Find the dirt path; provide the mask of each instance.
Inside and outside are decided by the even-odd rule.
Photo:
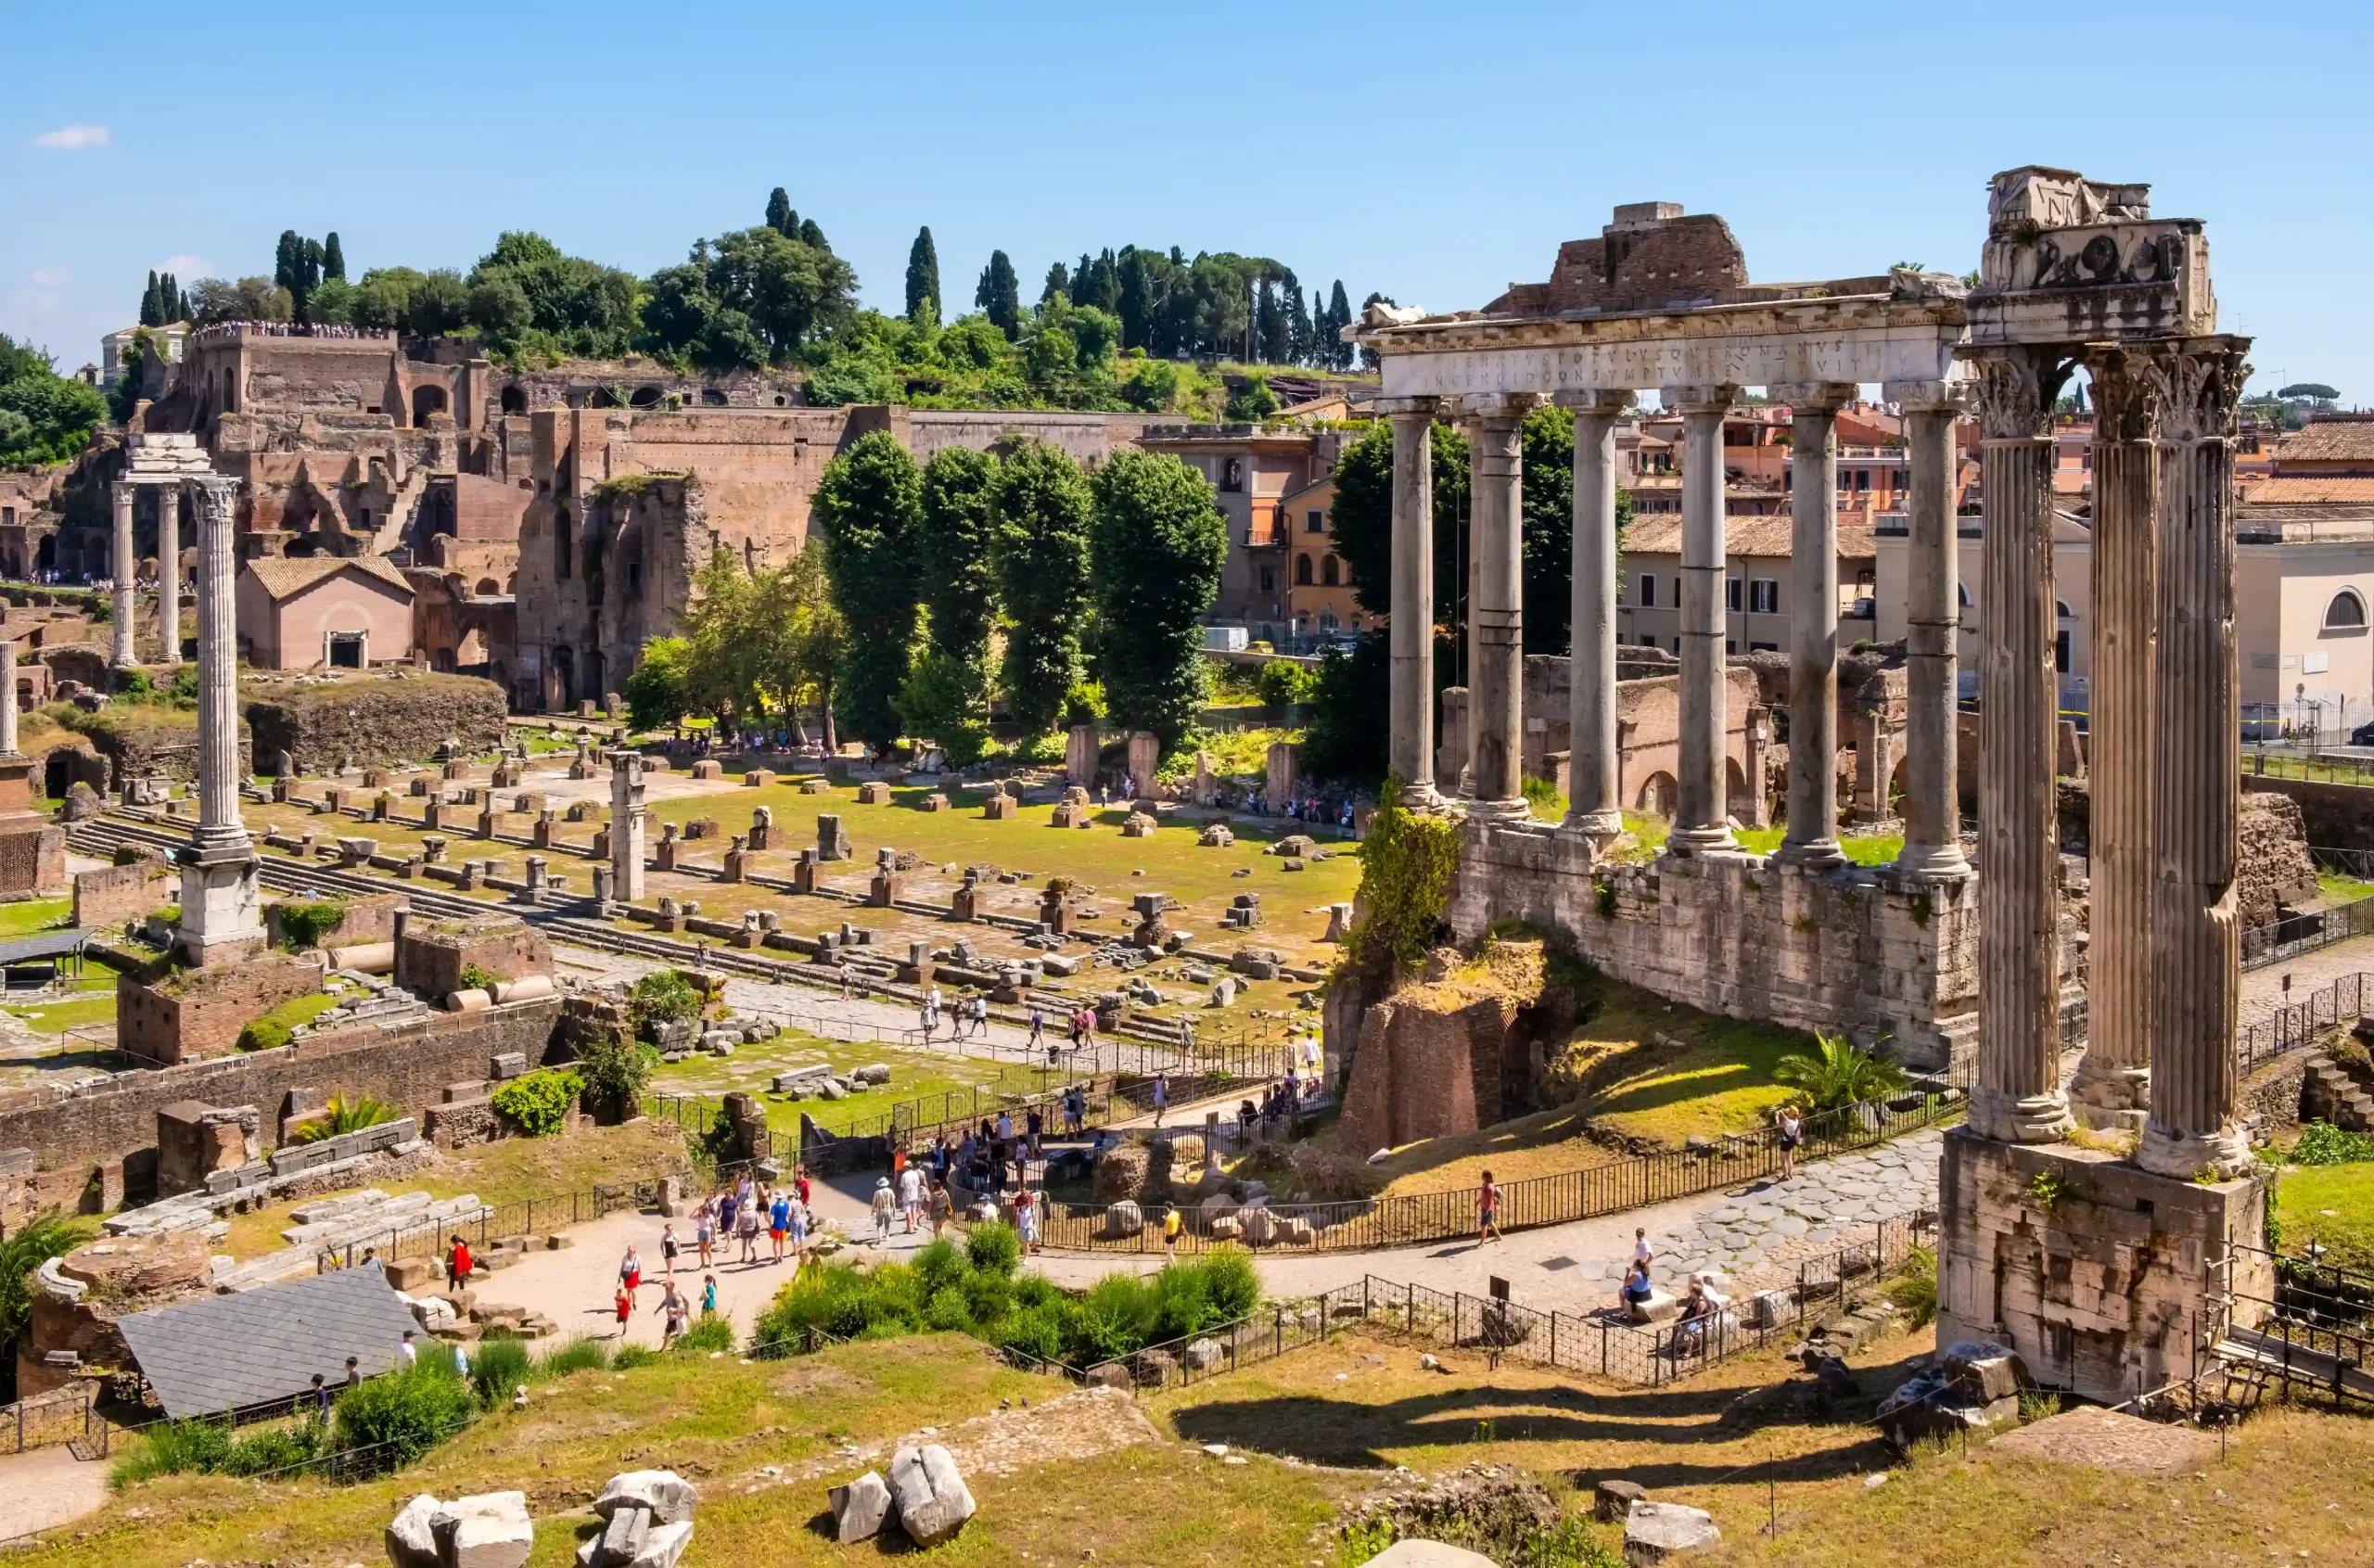
[[[107,1462],[77,1460],[69,1448],[61,1445],[31,1449],[25,1453],[0,1457],[0,1541],[70,1523],[97,1510],[107,1498]]]

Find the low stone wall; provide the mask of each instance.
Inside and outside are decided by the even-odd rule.
[[[321,991],[324,973],[318,966],[267,950],[233,965],[172,972],[153,983],[129,974],[118,976],[118,1044],[122,1051],[143,1064],[167,1066],[231,1054],[246,1026],[282,1002]]]
[[[393,1030],[369,1025],[308,1037],[282,1048],[158,1070],[129,1073],[69,1096],[34,1089],[0,1098],[0,1150],[26,1149],[44,1171],[154,1154],[159,1109],[182,1099],[216,1106],[256,1105],[270,1126],[291,1091],[341,1092],[384,1100],[408,1115],[425,1115],[452,1083],[488,1077],[492,1057],[518,1052],[530,1068],[545,1062],[564,1001],[554,996],[466,1014],[440,1014]]]
[[[342,681],[335,684],[265,688],[256,682],[245,693],[244,716],[253,733],[256,758],[274,762],[286,751],[300,771],[316,772],[343,762],[364,766],[426,759],[450,740],[471,751],[491,749],[502,741],[507,705],[503,690],[489,681],[465,676],[406,671]]]
[[[1642,865],[1595,864],[1589,843],[1539,823],[1497,828],[1472,822],[1465,827],[1449,916],[1456,937],[1471,942],[1498,920],[1513,919],[1568,933],[1580,951],[1612,975],[1706,1012],[1850,1035],[1865,1042],[1886,1036],[1896,1057],[1918,1069],[1940,1070],[1964,1064],[1976,1051],[1977,880],[1927,886],[1900,877],[1892,868],[1852,867],[1818,873],[1739,852],[1660,857]]]
[[[149,857],[129,865],[110,866],[75,873],[72,880],[73,899],[72,924],[79,927],[118,928],[178,900],[179,886],[176,875],[160,857]]]
[[[2270,1132],[2298,1125],[2302,1116],[2303,1090],[2308,1060],[2316,1052],[2304,1047],[2290,1052],[2261,1066],[2242,1081],[2238,1090],[2238,1116],[2255,1130]]]
[[[2252,774],[2246,759],[2241,783],[2245,792],[2280,794],[2298,803],[2307,843],[2317,847],[2374,850],[2374,787],[2304,781]]]

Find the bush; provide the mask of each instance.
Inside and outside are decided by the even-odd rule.
[[[1319,681],[1316,670],[1292,660],[1279,658],[1260,666],[1257,680],[1257,691],[1263,702],[1273,708],[1309,702],[1316,692]]]
[[[687,1354],[731,1353],[737,1347],[731,1320],[721,1314],[699,1318],[670,1346],[673,1352]]]
[[[2351,1132],[2318,1119],[2305,1127],[2292,1151],[2292,1162],[2304,1166],[2321,1166],[2374,1161],[2374,1136]]]
[[[322,1118],[304,1124],[295,1134],[294,1142],[311,1142],[396,1120],[400,1114],[396,1106],[369,1096],[350,1096],[341,1092],[330,1097]]]
[[[568,1109],[585,1085],[577,1073],[560,1069],[542,1069],[504,1082],[491,1097],[493,1109],[528,1137],[543,1137],[559,1131],[564,1127]]]
[[[656,1364],[661,1360],[661,1353],[648,1346],[628,1344],[619,1345],[612,1353],[610,1366],[613,1370],[624,1370]]]
[[[427,1360],[345,1390],[334,1409],[337,1447],[342,1449],[369,1449],[360,1458],[364,1468],[377,1473],[406,1468],[468,1421],[477,1409],[471,1386],[453,1374],[450,1365]]]
[[[1929,1248],[1914,1247],[1908,1255],[1903,1273],[1885,1287],[1884,1294],[1892,1303],[1908,1314],[1912,1329],[1922,1328],[1934,1319],[1937,1307],[1936,1255]]]
[[[343,923],[347,906],[338,899],[315,902],[281,904],[278,911],[282,947],[292,951],[322,946],[322,937]]]
[[[292,1037],[291,1026],[267,1016],[251,1022],[243,1028],[236,1042],[237,1049],[244,1052],[274,1050],[289,1044]]]
[[[974,1225],[967,1235],[965,1249],[968,1262],[974,1269],[1009,1278],[1016,1271],[1021,1255],[1020,1239],[1014,1228],[1000,1220]]]
[[[606,1370],[610,1364],[609,1349],[606,1342],[597,1339],[581,1337],[571,1339],[544,1354],[536,1363],[538,1375],[553,1378],[564,1377],[579,1371]]]
[[[656,1049],[643,1045],[614,1029],[606,1029],[581,1041],[577,1048],[576,1075],[581,1081],[581,1092],[589,1103],[623,1116],[638,1106],[657,1054]]]
[[[503,983],[503,977],[475,963],[464,965],[459,973],[457,989],[479,989],[492,994],[494,988]]]
[[[483,1409],[493,1409],[511,1400],[517,1389],[527,1382],[534,1365],[526,1344],[518,1339],[499,1338],[481,1341],[471,1362],[469,1378],[479,1402]]]
[[[649,1039],[654,1024],[687,1022],[697,1019],[703,1007],[701,993],[673,969],[661,969],[642,976],[632,985],[628,997],[629,1016],[637,1035]]]

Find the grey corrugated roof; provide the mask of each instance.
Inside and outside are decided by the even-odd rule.
[[[171,1418],[223,1413],[295,1396],[309,1389],[312,1375],[319,1371],[333,1388],[343,1383],[345,1358],[355,1355],[365,1377],[385,1370],[395,1361],[404,1331],[417,1327],[413,1314],[376,1265],[185,1303],[127,1317],[118,1324],[136,1361]]]
[[[68,929],[45,932],[22,938],[0,943],[0,964],[24,962],[45,958],[65,956],[78,951],[91,934],[87,928],[75,927]]]

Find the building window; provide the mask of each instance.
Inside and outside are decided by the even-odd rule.
[[[2070,672],[2071,667],[2072,632],[2064,627],[2057,632],[2055,645],[2055,665],[2057,672],[2066,674]]]
[[[1332,555],[1323,557],[1321,568],[1321,583],[1326,586],[1340,586],[1340,570],[1338,558]]]
[[[1265,565],[1259,568],[1259,591],[1266,593],[1275,592],[1275,570],[1273,567]]]
[[[1306,532],[1309,534],[1321,534],[1324,532],[1324,511],[1318,509],[1312,509],[1306,512]]]
[[[1223,464],[1219,488],[1225,491],[1241,491],[1244,487],[1244,465],[1242,460],[1237,458],[1229,458]]]
[[[2364,601],[2355,589],[2344,589],[2331,599],[2326,610],[2323,623],[2324,629],[2330,631],[2358,631],[2368,626],[2367,607]]]
[[[1742,580],[1737,579],[1726,579],[1726,608],[1732,613],[1738,613],[1742,607]]]
[[[1653,574],[1643,572],[1639,578],[1640,606],[1646,607],[1654,607],[1656,604],[1656,580]]]
[[[571,580],[573,568],[572,529],[566,510],[556,513],[554,540],[555,553],[555,574],[556,580],[566,581]]]
[[[1308,555],[1305,554],[1296,557],[1295,567],[1295,581],[1297,586],[1310,586],[1314,583],[1312,559]]]
[[[1749,586],[1749,607],[1752,613],[1770,615],[1778,613],[1778,596],[1779,584],[1776,580],[1751,580]]]
[[[1756,641],[1750,641],[1749,649],[1751,653],[1769,651],[1778,651],[1777,644],[1771,642]]]

